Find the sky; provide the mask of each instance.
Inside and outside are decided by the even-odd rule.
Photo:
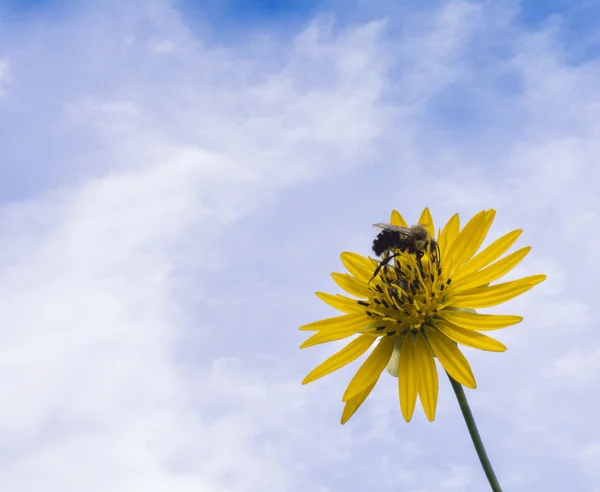
[[[341,251],[370,254],[374,222],[385,222],[395,207],[412,223],[427,205],[439,227],[457,211],[464,222],[483,208],[498,210],[490,239],[517,228],[525,230],[515,247],[531,245],[533,250],[508,278],[545,272],[548,280],[494,312],[524,315],[523,323],[494,333],[509,349],[501,354],[465,349],[479,386],[466,392],[493,465],[505,490],[600,491],[600,426],[600,337],[593,315],[600,269],[600,165],[600,9],[594,2],[440,1],[415,2],[318,0],[282,2],[162,0],[120,1],[12,0],[0,5],[0,491],[244,492],[266,491],[479,491],[488,489],[449,383],[441,378],[437,416],[430,424],[420,410],[408,425],[400,413],[395,379],[384,374],[371,396],[346,425],[339,425],[342,394],[358,365],[354,364],[307,386],[299,384],[307,373],[341,344],[297,350],[306,335],[297,326],[336,314],[313,295],[315,291],[338,292],[329,273],[342,270]]]

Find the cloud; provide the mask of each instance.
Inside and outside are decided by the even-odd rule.
[[[0,137],[12,174],[2,174],[4,204],[0,212],[2,373],[1,448],[0,481],[3,490],[203,490],[210,491],[379,489],[430,490],[481,490],[485,483],[448,385],[440,384],[440,410],[434,425],[417,418],[408,426],[400,418],[394,379],[386,377],[349,425],[339,427],[340,397],[353,371],[346,370],[302,388],[302,375],[331,352],[332,346],[298,352],[301,336],[293,327],[332,313],[310,297],[313,290],[328,289],[327,272],[340,269],[338,252],[355,249],[367,254],[372,235],[369,224],[385,218],[393,206],[414,220],[424,205],[431,205],[437,225],[458,210],[464,219],[482,208],[499,208],[493,236],[521,226],[534,249],[518,274],[549,272],[549,281],[504,309],[527,316],[523,323],[497,336],[510,345],[507,354],[469,353],[480,387],[469,395],[499,475],[515,490],[552,487],[588,471],[575,490],[589,490],[593,474],[588,470],[599,436],[582,423],[594,417],[594,336],[592,327],[598,235],[597,231],[597,60],[566,61],[554,26],[534,30],[518,25],[512,6],[453,2],[419,13],[346,25],[322,14],[286,36],[248,31],[243,44],[227,45],[205,39],[187,15],[165,2],[151,2],[142,8],[132,3],[98,5],[40,24],[14,25],[2,36],[10,66],[10,103],[0,113],[6,131]]]
[[[0,98],[6,95],[7,91],[6,87],[9,81],[10,71],[10,64],[8,58],[0,58]]]
[[[234,225],[267,204],[273,193],[288,185],[360,164],[382,131],[386,111],[378,106],[385,70],[376,55],[381,26],[372,24],[334,34],[330,24],[313,24],[297,36],[267,72],[255,55],[202,47],[179,21],[175,10],[129,12],[115,8],[81,12],[73,22],[56,21],[40,28],[37,35],[48,42],[24,46],[25,57],[15,57],[15,97],[24,103],[31,90],[46,90],[23,80],[35,60],[44,60],[40,71],[52,79],[64,68],[60,60],[69,59],[69,86],[45,92],[55,110],[37,130],[38,159],[52,143],[47,126],[84,139],[84,147],[58,149],[59,187],[2,208],[2,327],[2,396],[12,404],[3,407],[0,431],[5,445],[0,481],[6,491],[45,488],[49,490],[164,490],[289,490],[311,482],[293,479],[293,447],[308,439],[282,417],[298,422],[303,401],[298,384],[271,379],[259,380],[236,361],[220,363],[219,352],[188,365],[175,355],[185,350],[184,341],[196,332],[206,342],[218,332],[209,305],[197,320],[185,311],[190,294],[176,295],[190,268],[196,269],[195,290],[210,296],[213,291],[201,276],[223,270],[226,258],[218,254],[218,235],[235,233]],[[156,53],[158,37],[179,40],[175,51]],[[273,40],[263,47],[267,52],[279,49]],[[286,452],[282,451],[287,436],[293,438]],[[344,162],[333,162],[336,155],[346,156]],[[316,66],[328,74],[316,75]],[[269,415],[279,410],[281,419]]]
[[[600,347],[596,347],[591,350],[573,347],[568,354],[561,357],[554,362],[553,375],[570,386],[574,386],[580,388],[584,388],[594,384],[597,379],[598,372],[600,371]]]

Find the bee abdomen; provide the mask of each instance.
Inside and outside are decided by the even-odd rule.
[[[390,249],[396,247],[400,246],[399,241],[400,238],[398,232],[388,231],[385,230],[379,233],[373,242],[373,251],[377,256],[381,256],[385,251]]]

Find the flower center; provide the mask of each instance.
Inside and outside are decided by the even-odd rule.
[[[410,331],[415,333],[429,323],[431,319],[445,304],[450,279],[446,279],[440,266],[439,258],[427,250],[422,256],[412,253],[393,250],[389,255],[394,254],[393,263],[388,263],[383,266],[375,279],[371,282],[372,294],[370,301],[361,302],[366,308],[366,312],[373,320],[367,327],[366,331],[382,336],[405,335]],[[382,261],[386,260],[385,255]]]

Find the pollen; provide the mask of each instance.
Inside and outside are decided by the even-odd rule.
[[[409,331],[418,332],[425,326],[431,323],[433,317],[444,304],[450,293],[437,257],[428,251],[421,257],[409,252],[394,251],[393,264],[389,263],[382,268],[377,276],[371,283],[372,295],[369,301],[365,302],[369,315],[372,319],[373,323],[368,324],[365,333],[371,333],[381,336],[406,335]]]

